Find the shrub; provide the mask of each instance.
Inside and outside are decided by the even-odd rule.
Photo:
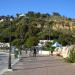
[[[44,47],[44,50],[49,51],[51,50],[52,42],[47,42]]]
[[[74,63],[75,63],[75,49],[74,48],[71,50],[70,51],[69,57],[66,58],[67,62]]]
[[[52,46],[53,43],[51,42],[47,42],[44,48],[44,50],[52,52],[50,53],[53,54],[53,52],[55,48],[55,47]]]

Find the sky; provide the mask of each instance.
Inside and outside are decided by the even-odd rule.
[[[67,17],[74,18],[75,18],[75,0],[0,0],[0,15],[16,15],[18,13],[27,13],[29,11],[39,12],[43,13],[47,13],[52,14],[52,12],[57,12],[61,14],[63,17],[63,15]]]

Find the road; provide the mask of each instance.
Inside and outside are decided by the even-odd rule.
[[[8,55],[9,57],[8,53],[2,52],[0,52],[0,72],[1,74],[4,70],[8,69]],[[13,53],[11,56],[12,61],[11,59],[12,64],[17,60],[15,59]]]
[[[0,53],[0,73],[3,69],[7,68],[7,67],[8,63],[7,65],[8,61],[8,54],[4,53]]]

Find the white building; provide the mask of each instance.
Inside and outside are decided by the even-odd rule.
[[[0,41],[0,47],[10,47],[10,44],[8,43],[1,43]]]
[[[47,43],[45,42],[50,42],[52,40],[40,40],[38,44],[39,45],[41,45],[43,46]]]
[[[3,22],[4,20],[5,19],[1,19],[0,22]]]

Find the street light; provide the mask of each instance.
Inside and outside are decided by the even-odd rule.
[[[9,20],[10,24],[9,22],[10,27],[9,31],[10,29],[10,36],[9,40],[10,44],[9,53],[8,64],[8,69],[9,69],[13,68],[11,66],[11,23],[9,18]]]

